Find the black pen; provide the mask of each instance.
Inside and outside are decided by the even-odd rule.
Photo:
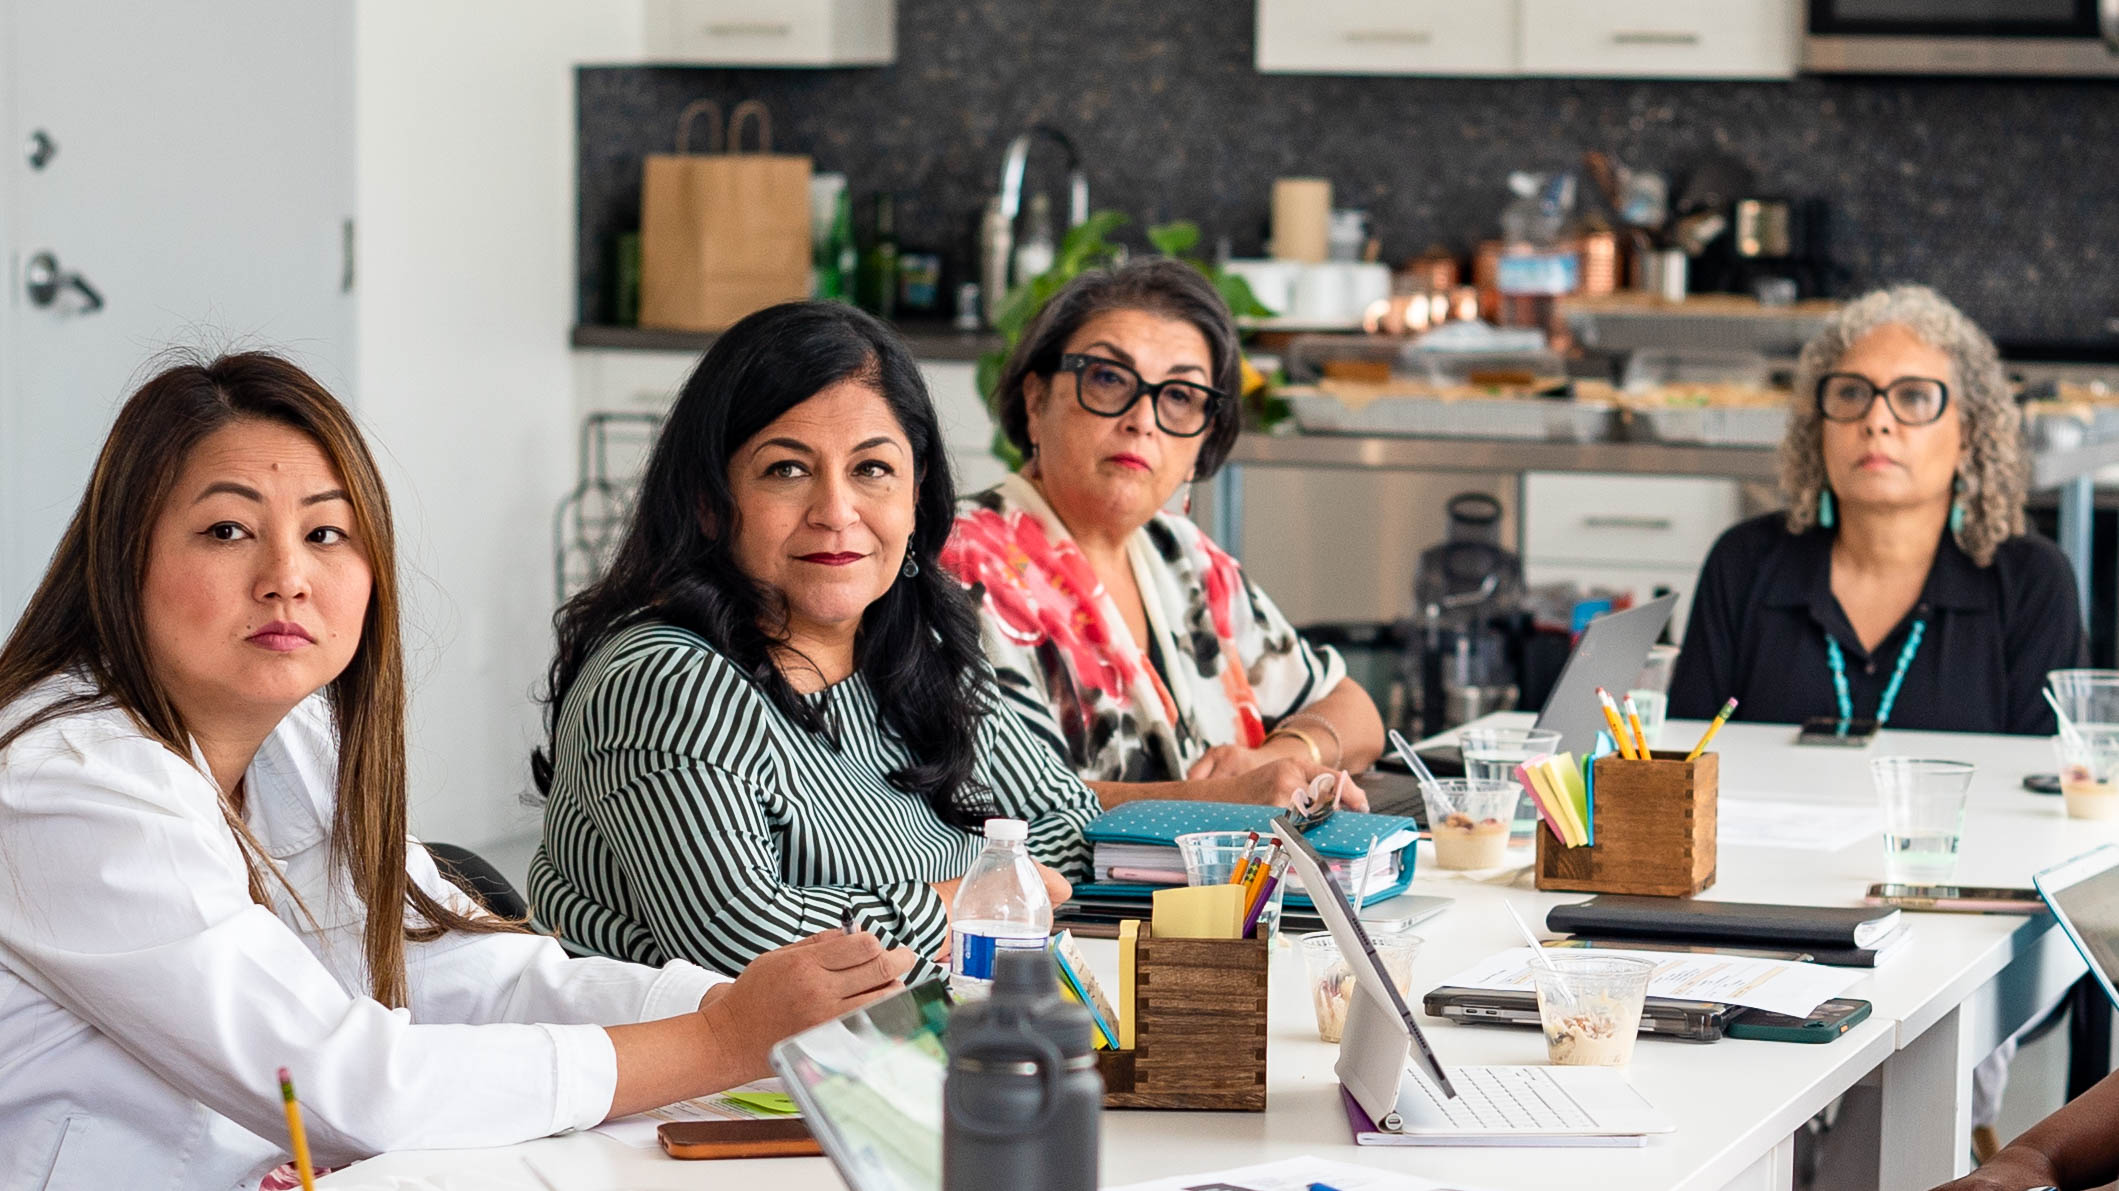
[[[841,917],[842,933],[849,935],[856,933],[856,928],[852,912],[850,908],[843,908]]]

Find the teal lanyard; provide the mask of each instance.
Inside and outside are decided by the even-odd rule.
[[[1925,619],[1914,621],[1906,642],[1901,650],[1892,676],[1881,698],[1876,718],[1879,727],[1887,726],[1894,705],[1908,670],[1921,645],[1925,629]],[[1854,716],[1842,649],[1837,640],[1827,631],[1827,653],[1837,698],[1840,723],[1843,731]]]

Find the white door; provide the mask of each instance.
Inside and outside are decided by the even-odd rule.
[[[349,244],[354,195],[353,0],[217,0],[201,5],[155,0],[0,0],[0,250],[5,252],[7,294],[0,301],[0,632],[17,617],[83,491],[97,449],[124,394],[149,374],[162,349],[270,346],[287,352],[342,394],[352,381],[354,317]]]

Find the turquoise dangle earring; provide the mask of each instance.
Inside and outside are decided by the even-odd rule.
[[[1816,518],[1817,524],[1821,527],[1829,529],[1834,528],[1836,521],[1835,505],[1832,491],[1828,488],[1822,488],[1818,498]]]
[[[1966,509],[1962,496],[1964,489],[1962,477],[1953,478],[1953,499],[1948,520],[1948,529],[1953,536],[1961,534],[1966,517]]]

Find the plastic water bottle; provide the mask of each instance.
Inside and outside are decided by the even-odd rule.
[[[950,987],[958,1001],[983,999],[991,990],[996,952],[1007,950],[1044,950],[1051,930],[1052,907],[1042,879],[1026,851],[1027,823],[1016,819],[996,818],[985,820],[986,846],[964,877],[952,907]]]

